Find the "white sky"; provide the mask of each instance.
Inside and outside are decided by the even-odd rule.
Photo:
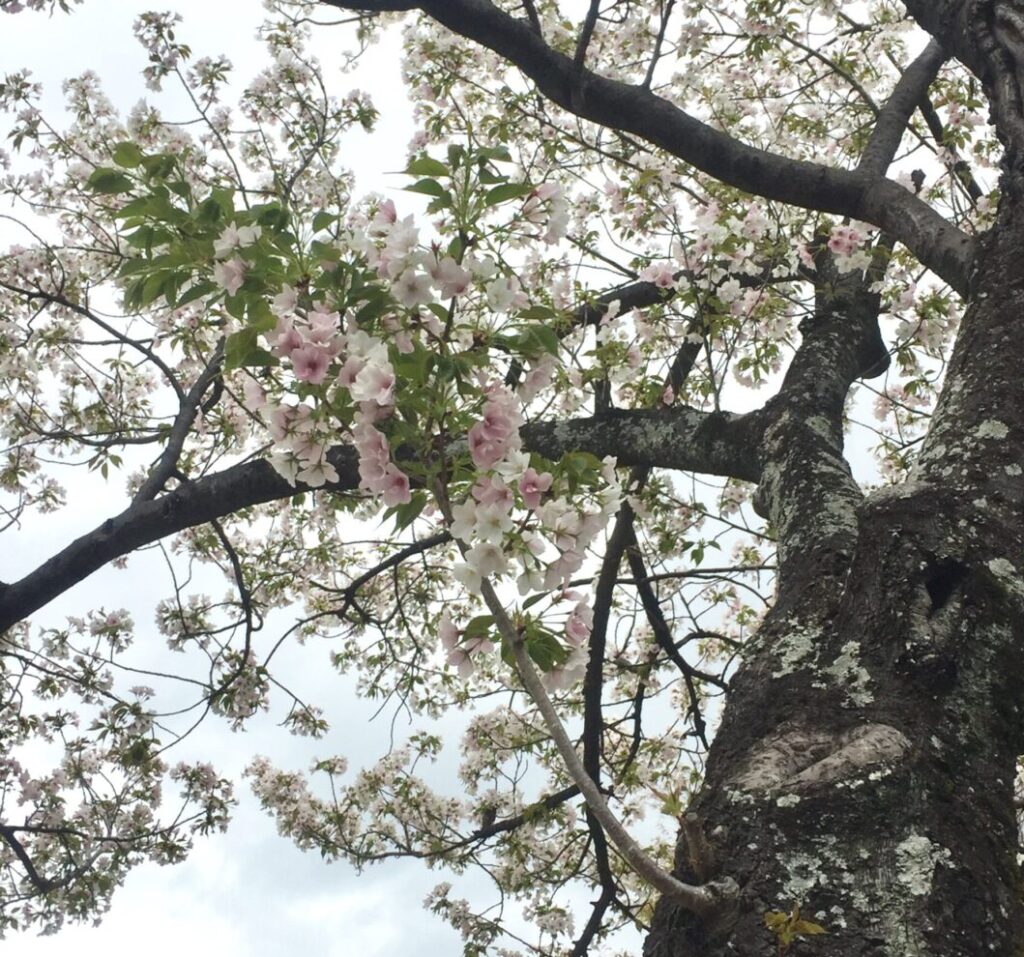
[[[21,957],[120,955],[144,950],[151,957],[183,954],[266,957],[308,953],[323,957],[456,954],[462,949],[458,935],[420,906],[425,895],[445,875],[430,872],[417,862],[392,862],[358,875],[346,864],[325,865],[317,853],[303,853],[277,834],[274,822],[258,808],[243,782],[237,792],[242,801],[228,834],[199,840],[186,863],[172,867],[142,866],[133,871],[114,898],[112,910],[99,927],[70,926],[54,937],[13,936],[7,941]],[[147,58],[130,30],[134,17],[148,9],[177,10],[185,17],[178,38],[192,46],[194,56],[226,54],[235,65],[235,78],[243,84],[264,65],[263,50],[253,37],[264,12],[258,0],[217,3],[206,0],[87,0],[72,16],[0,15],[0,75],[27,66],[45,87],[44,112],[54,116],[62,104],[60,81],[90,68],[101,76],[106,94],[124,111],[145,95],[163,106],[176,101],[147,92],[140,75]],[[327,665],[328,648],[321,646],[283,663],[320,679],[303,685],[317,703],[333,702],[333,734],[324,742],[301,741],[278,730],[270,719],[257,720],[244,735],[232,734],[221,720],[210,720],[188,747],[194,757],[210,759],[225,773],[237,773],[257,751],[287,768],[306,768],[313,754],[346,753],[353,767],[372,762],[387,744],[388,715],[366,730],[369,711]],[[348,164],[357,172],[359,192],[399,185],[380,173],[402,168],[413,124],[400,79],[395,41],[376,49],[353,76],[341,76],[333,65],[341,41],[336,30],[319,30],[314,45],[339,92],[356,86],[369,91],[383,116],[372,142],[360,132],[351,136]],[[12,580],[124,505],[122,477],[106,485],[99,476],[78,471],[70,507],[41,519],[11,547],[0,549],[0,580]],[[96,607],[96,596],[109,607],[127,606],[135,618],[138,643],[164,644],[151,626],[156,602],[169,588],[160,555],[152,551],[132,558],[127,571],[106,568],[59,599],[45,613],[49,622]],[[2,244],[17,240],[5,229]]]

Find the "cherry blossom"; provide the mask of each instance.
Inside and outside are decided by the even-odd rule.
[[[227,258],[235,249],[250,246],[258,240],[262,233],[261,227],[256,225],[237,227],[233,221],[221,234],[214,243],[214,253],[219,258]]]
[[[231,295],[236,295],[243,283],[247,267],[244,261],[238,258],[234,258],[225,262],[219,262],[214,266],[213,273],[214,281],[223,288]]]

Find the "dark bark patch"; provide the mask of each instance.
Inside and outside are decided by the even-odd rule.
[[[944,608],[960,585],[967,573],[967,567],[955,559],[945,558],[937,561],[930,566],[925,581],[925,586],[931,601],[929,617]]]

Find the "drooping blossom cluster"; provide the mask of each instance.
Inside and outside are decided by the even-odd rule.
[[[273,355],[289,361],[296,381],[345,391],[357,409],[352,426],[352,437],[360,456],[361,487],[384,496],[385,505],[394,505],[410,501],[409,479],[391,460],[389,443],[385,435],[374,427],[374,423],[391,415],[394,408],[396,377],[384,342],[360,329],[352,318],[343,332],[341,314],[319,301],[306,310],[300,309],[297,289],[287,286],[274,299],[271,309],[278,321],[267,337]],[[305,402],[270,404],[258,384],[251,380],[245,389],[249,408],[264,413],[277,448],[270,459],[276,470],[292,483],[297,480],[316,487],[339,479],[337,471],[326,456],[337,431],[327,416]]]
[[[385,505],[390,507],[407,503],[411,500],[410,481],[408,476],[394,464],[391,458],[388,438],[368,421],[360,421],[352,430],[355,445],[359,455],[360,486],[372,493],[381,495]]]
[[[243,284],[248,266],[244,259],[235,254],[236,250],[253,245],[259,240],[262,232],[261,227],[254,225],[246,225],[239,227],[233,221],[214,242],[214,252],[217,259],[213,268],[213,281],[230,295],[236,295]]]
[[[540,240],[549,245],[556,243],[567,234],[569,222],[569,206],[560,183],[542,183],[526,198],[521,211],[522,218],[534,226],[543,227],[543,231],[539,235]]]
[[[471,427],[468,436],[470,454],[474,464],[480,469],[489,469],[521,447],[519,428],[523,421],[515,398],[506,388],[495,386],[489,389],[481,420]]]

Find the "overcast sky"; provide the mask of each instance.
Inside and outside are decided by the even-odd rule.
[[[420,906],[425,895],[443,876],[415,862],[391,863],[357,876],[347,864],[324,865],[317,853],[304,854],[276,834],[274,822],[256,807],[245,784],[237,789],[242,801],[228,834],[200,840],[186,863],[173,867],[138,867],[115,895],[112,910],[98,928],[73,926],[48,939],[21,934],[7,943],[22,957],[121,955],[142,949],[153,957],[182,954],[269,957],[309,953],[320,957],[458,954],[462,948],[457,934]],[[243,83],[263,66],[262,48],[253,37],[264,12],[258,0],[219,3],[208,0],[87,0],[72,16],[0,15],[0,74],[28,66],[45,87],[44,111],[60,109],[60,81],[90,68],[101,76],[106,92],[123,111],[149,94],[140,76],[147,59],[130,31],[134,17],[147,9],[177,9],[185,18],[178,37],[191,45],[195,56],[225,54],[234,62],[236,79]],[[354,767],[374,760],[385,746],[390,728],[387,715],[366,730],[369,710],[356,701],[350,687],[327,667],[328,648],[320,645],[281,663],[312,679],[303,683],[315,701],[329,704],[335,730],[326,743],[301,741],[278,730],[270,719],[256,721],[244,735],[232,734],[221,721],[209,721],[180,757],[211,758],[220,771],[238,773],[256,751],[285,768],[306,768],[314,754],[345,753]],[[354,76],[341,76],[331,60],[338,33],[322,30],[315,43],[328,77],[342,92],[354,86],[369,90],[384,117],[370,149],[362,134],[353,134],[347,151],[361,191],[395,186],[380,171],[401,169],[413,125],[401,85],[395,41],[367,58]],[[124,507],[122,478],[107,485],[96,475],[79,472],[67,509],[38,521],[29,535],[19,534],[17,548],[0,549],[0,580],[15,579],[78,535]],[[158,552],[133,557],[126,572],[107,568],[61,597],[38,621],[56,622],[103,602],[110,608],[125,606],[134,614],[138,643],[163,644],[152,625],[154,606],[169,588]],[[3,229],[0,244],[18,240]],[[174,104],[173,98],[155,96],[157,104]]]

